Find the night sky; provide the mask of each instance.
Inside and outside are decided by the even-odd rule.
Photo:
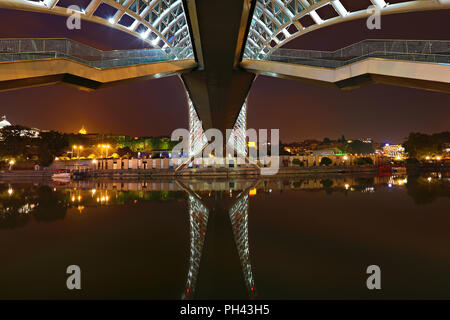
[[[401,142],[412,130],[429,133],[450,130],[450,94],[383,85],[371,85],[351,91],[345,91],[288,80],[264,77],[258,77],[249,95],[248,128],[279,128],[282,142],[303,140],[309,138],[337,138],[344,134],[348,138],[372,137],[377,141]],[[5,92],[0,92],[0,115],[5,114],[10,122],[45,129],[54,129],[67,132],[77,132],[83,124],[89,132],[118,133],[145,136],[170,135],[173,129],[187,126],[187,105],[181,82],[177,76],[118,86],[88,93],[65,85],[56,85]],[[353,21],[324,28],[304,35],[290,42],[286,47],[308,49],[333,50],[368,38],[450,40],[450,10],[382,16],[382,30],[368,30],[364,20]],[[0,9],[0,38],[31,37],[67,37],[105,50],[141,48],[144,44],[141,40],[114,29],[83,21],[81,30],[68,30],[65,26],[65,17]]]

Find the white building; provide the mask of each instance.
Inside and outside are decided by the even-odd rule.
[[[405,155],[405,150],[403,146],[401,145],[395,145],[385,144],[385,145],[383,148],[383,152],[384,156],[394,158],[403,158]]]
[[[13,125],[12,124],[6,120],[6,116],[4,114],[1,118],[0,125],[0,130],[4,127],[9,126]]]

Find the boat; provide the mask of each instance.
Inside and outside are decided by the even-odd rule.
[[[56,171],[55,169],[52,175],[52,179],[58,181],[69,181],[71,178],[71,174],[70,170],[64,169],[57,169]]]
[[[382,165],[378,166],[378,176],[388,176],[392,174],[392,170],[391,166],[385,165]]]

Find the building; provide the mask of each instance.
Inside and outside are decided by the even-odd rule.
[[[312,153],[315,156],[330,156],[341,155],[342,153],[340,149],[336,148],[323,148],[325,149],[321,149],[313,150]]]
[[[6,117],[4,114],[1,118],[0,125],[0,130],[4,127],[9,126],[13,125],[8,121],[7,122]]]
[[[405,148],[401,145],[391,145],[387,143],[386,143],[382,150],[383,150],[383,154],[385,157],[396,158],[400,159],[404,158],[405,154]]]

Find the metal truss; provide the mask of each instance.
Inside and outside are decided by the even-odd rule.
[[[192,190],[183,185],[181,182],[176,182],[184,191],[188,193],[189,213],[190,239],[190,248],[189,265],[185,289],[182,296],[183,299],[193,299],[195,290],[197,279],[199,273],[202,254],[207,229],[209,214],[209,210],[198,195]],[[248,193],[250,187],[239,194],[234,203],[228,211],[228,213],[232,227],[236,248],[238,252],[245,282],[250,297],[256,297],[256,292],[254,278],[251,266],[249,244],[248,225],[249,198]]]
[[[193,53],[189,31],[182,0],[90,0],[89,4],[84,8],[80,8],[80,12],[75,12],[81,19],[105,25],[128,33],[140,38],[155,48],[184,48],[183,54],[185,58],[193,57]],[[68,10],[64,5],[63,0],[0,0],[0,8],[4,8],[47,13],[65,16],[70,16],[74,14],[74,10]],[[116,12],[108,17],[106,12]],[[77,1],[73,0],[73,5],[77,5]]]
[[[198,155],[203,149],[207,145],[208,141],[203,129],[202,124],[195,109],[192,101],[190,97],[188,92],[186,92],[188,101],[189,111],[189,151],[188,158],[194,157]]]
[[[248,221],[249,199],[248,192],[245,192],[243,197],[240,197],[238,201],[233,205],[229,211],[229,216],[231,221],[233,233],[240,260],[243,273],[247,289],[249,293],[250,297],[256,297],[256,292],[254,278],[251,265],[249,245],[248,226]]]
[[[243,105],[236,121],[229,137],[228,142],[240,155],[247,156],[247,143],[246,139],[247,121],[247,101],[245,101]]]
[[[208,209],[203,205],[199,199],[192,195],[189,195],[188,199],[189,205],[189,215],[190,237],[190,249],[189,266],[185,290],[182,297],[184,299],[190,299],[194,293],[200,266],[203,246],[205,238],[209,214]]]
[[[282,46],[293,39],[308,32],[330,25],[355,19],[367,17],[373,14],[375,10],[368,10],[369,6],[374,6],[382,14],[387,14],[440,9],[446,9],[450,8],[450,0],[425,0],[411,1],[405,0],[394,4],[390,4],[384,0],[360,0],[364,9],[360,10],[351,11],[339,0],[257,0],[257,2],[250,28],[244,53],[244,58],[262,58],[273,50]],[[336,14],[330,18],[326,18],[319,13],[326,7],[331,7]],[[309,25],[303,25],[302,20],[309,16]]]

